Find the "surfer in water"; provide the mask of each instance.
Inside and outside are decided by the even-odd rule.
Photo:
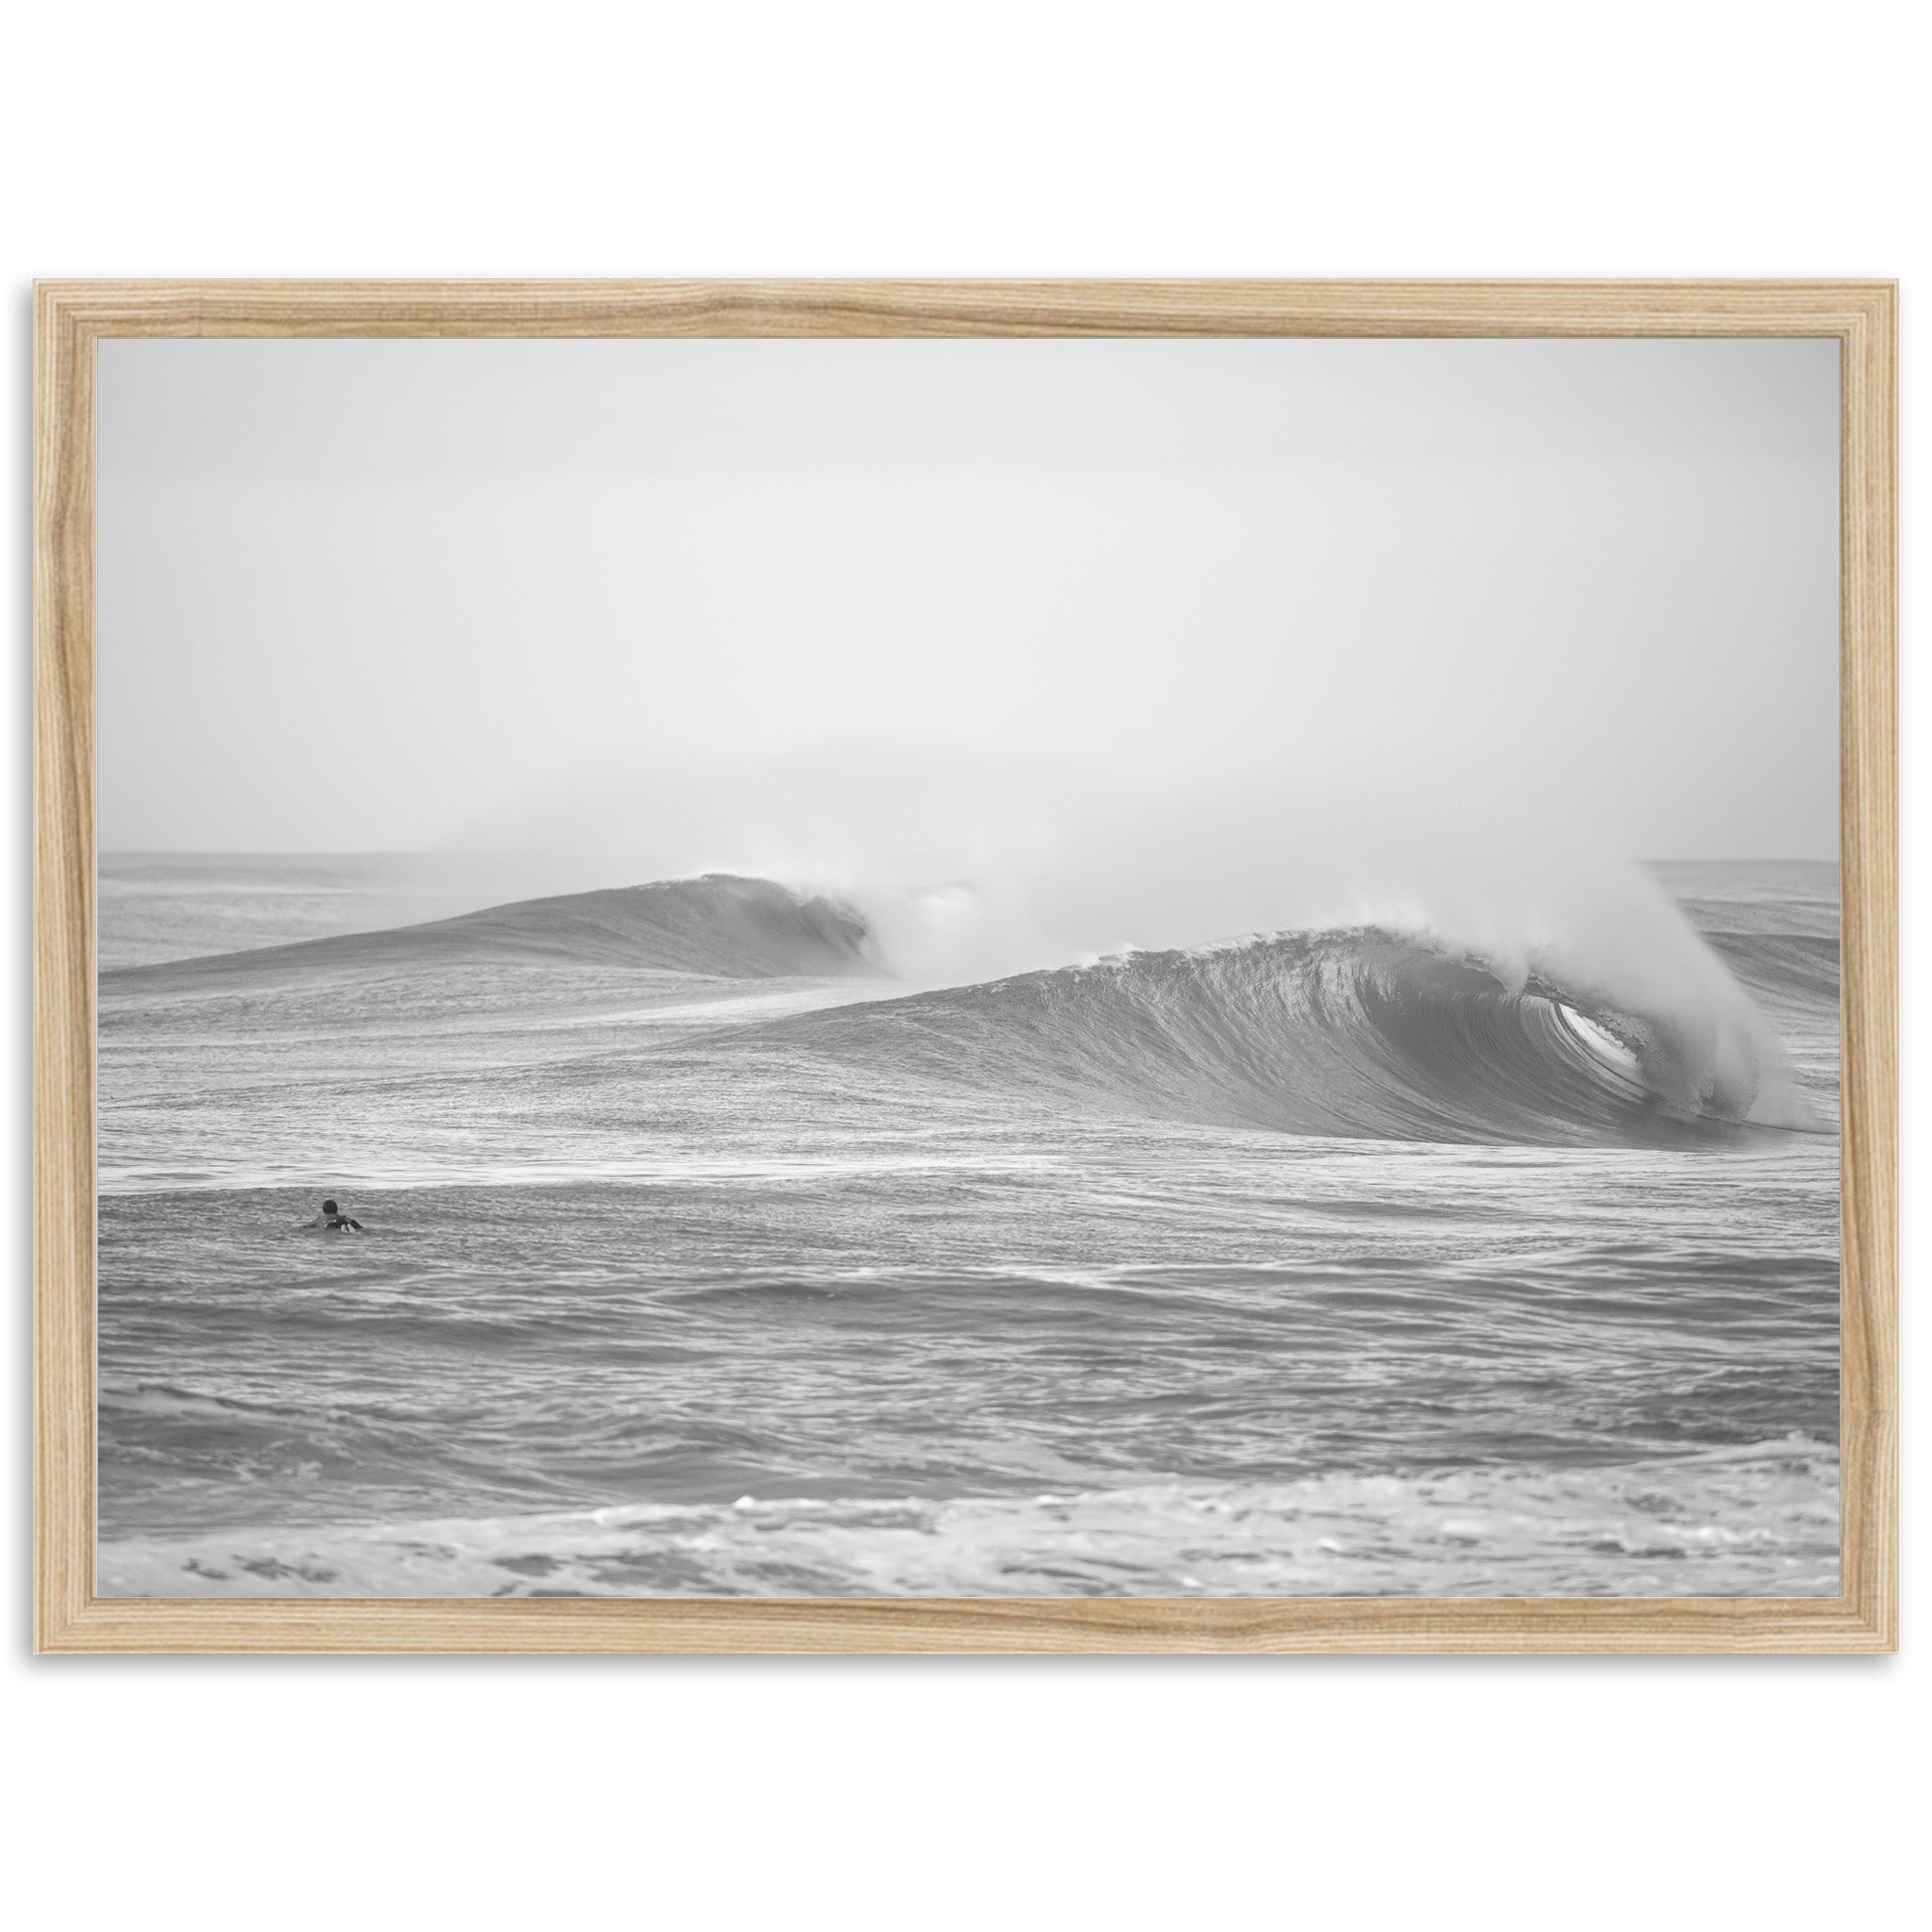
[[[308,1228],[318,1228],[331,1232],[362,1231],[362,1224],[341,1212],[336,1200],[330,1197],[323,1201],[321,1214],[300,1225]]]

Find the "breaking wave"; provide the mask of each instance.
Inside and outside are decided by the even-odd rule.
[[[1773,1033],[1740,990],[1678,1010],[1621,1008],[1601,991],[1531,972],[1519,982],[1489,962],[1420,937],[1372,928],[1271,936],[1212,948],[1144,953],[791,1017],[758,1030],[855,1074],[886,1080],[899,1074],[1094,1110],[1316,1135],[1399,1140],[1502,1142],[1679,1141],[1761,1126],[1799,1129],[1811,1124]]]
[[[741,1018],[706,1035],[701,1077],[726,1081],[803,1056],[806,1077],[856,1102],[944,1091],[1009,1097],[1015,1106],[1336,1137],[1499,1143],[1682,1142],[1816,1124],[1766,1012],[1790,1026],[1836,1010],[1836,964],[1829,943],[1781,931],[1724,933],[1722,958],[1668,908],[1573,930],[1571,938],[1474,947],[1420,921],[1281,933],[1188,948],[1147,950],[867,999],[768,1017]],[[295,985],[425,972],[458,1010],[479,997],[468,966],[591,968],[740,980],[856,980],[918,972],[889,915],[759,878],[712,875],[514,903],[432,923],[108,973],[101,982],[120,1008],[148,993],[187,996],[242,991],[279,1000]],[[648,1084],[654,1065],[648,1054],[608,1071]]]

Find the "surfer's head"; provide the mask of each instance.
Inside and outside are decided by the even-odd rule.
[[[322,1207],[322,1211],[332,1215],[339,1212],[338,1203],[333,1198],[324,1200]]]

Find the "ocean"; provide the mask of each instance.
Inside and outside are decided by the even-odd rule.
[[[1827,1595],[1839,1592],[1839,881],[1825,864],[1657,866],[1694,966],[1670,988],[1571,945],[1507,960],[1427,929],[1371,924],[1224,938],[947,986],[891,976],[875,916],[841,896],[723,874],[491,905],[428,858],[105,855],[100,872],[99,1588],[105,1595]],[[310,1224],[327,1196],[363,1225],[340,1235]]]

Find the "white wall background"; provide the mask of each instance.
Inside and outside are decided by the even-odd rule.
[[[322,8],[108,4],[16,17],[1,139],[13,674],[6,679],[8,1091],[25,1095],[27,1051],[27,278],[36,275],[1898,275],[1906,284],[1908,450],[1924,425],[1916,375],[1931,283],[1916,18],[1903,4],[1776,9],[1690,0],[1569,10],[1492,1],[1356,8],[984,0],[971,8],[746,0],[732,8],[562,1],[536,9],[360,0]],[[0,1898],[26,1926],[672,1924],[1233,1924],[1654,1927],[1904,1923],[1924,1904],[1926,1621],[1908,1612],[1900,1661],[626,1662],[32,1661],[26,1621],[26,1111],[19,1098],[6,1114],[5,1211],[13,1262],[5,1457],[7,1857]],[[1915,1105],[1906,1108],[1907,1403],[1924,1388]],[[1907,1543],[1925,1490],[1924,1431],[1907,1426]],[[1924,790],[1907,782],[1907,854],[1923,850]],[[1926,723],[1924,681],[1907,674],[1907,744]],[[1923,957],[1907,874],[1907,978]],[[1907,583],[1925,559],[1921,527],[1907,517]],[[1926,1032],[1907,1009],[1907,1087]]]

